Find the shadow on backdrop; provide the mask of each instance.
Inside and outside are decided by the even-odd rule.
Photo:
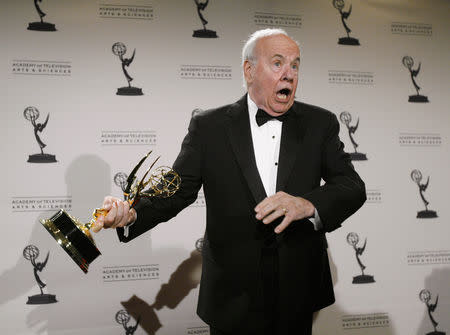
[[[154,303],[150,305],[145,301],[134,295],[127,301],[121,302],[126,311],[136,320],[140,317],[140,325],[147,333],[152,335],[163,326],[159,320],[156,311],[166,307],[174,309],[187,297],[189,293],[199,285],[201,274],[202,258],[201,254],[197,249],[191,252],[190,257],[186,259],[180,264],[172,275],[167,283],[162,284],[160,289],[156,296]]]
[[[417,294],[417,306],[414,308],[423,308],[423,315],[422,320],[418,329],[415,335],[439,335],[450,334],[450,267],[444,268],[436,268],[425,278],[424,287]]]
[[[95,313],[99,313],[91,301],[95,301],[96,283],[79,269],[77,265],[56,242],[40,223],[39,219],[49,217],[56,211],[42,213],[35,222],[30,240],[30,244],[40,245],[43,252],[51,249],[47,272],[42,276],[48,284],[48,288],[60,301],[54,310],[45,305],[40,305],[29,312],[26,321],[29,328],[33,328],[36,334],[59,334],[65,330],[75,331],[88,328],[95,323]],[[72,196],[72,208],[69,213],[83,222],[88,222],[93,209],[101,204],[105,195],[111,193],[111,170],[109,165],[98,156],[85,154],[74,159],[66,170],[65,179],[67,186],[67,195]],[[80,325],[79,316],[75,317],[74,307],[83,305],[83,325]]]

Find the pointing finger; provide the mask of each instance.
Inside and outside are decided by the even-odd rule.
[[[286,216],[285,216],[281,223],[276,227],[274,231],[278,234],[282,232],[285,228],[289,226],[289,225],[292,221],[291,219]]]

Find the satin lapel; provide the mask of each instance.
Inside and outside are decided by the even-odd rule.
[[[302,117],[299,104],[295,104],[289,113],[293,112],[293,115],[288,118],[285,122],[283,122],[279,156],[276,189],[277,191],[284,190],[291,172],[300,149],[305,129],[305,125],[302,121]]]
[[[228,130],[228,134],[231,145],[237,161],[240,167],[255,200],[257,204],[267,196],[259,174],[257,168],[252,140],[248,113],[247,100],[246,94],[242,99],[232,106],[228,113],[229,119]]]

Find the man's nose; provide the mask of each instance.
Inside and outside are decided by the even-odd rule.
[[[286,81],[290,83],[292,83],[293,82],[295,77],[297,74],[297,73],[291,66],[287,66],[284,70],[282,77],[282,81]]]

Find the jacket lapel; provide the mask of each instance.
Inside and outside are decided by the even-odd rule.
[[[284,190],[290,176],[298,154],[300,150],[300,146],[304,135],[305,125],[302,121],[302,117],[300,109],[300,104],[294,102],[289,113],[293,113],[283,122],[278,165],[278,171],[277,176],[276,191]]]
[[[228,128],[228,133],[229,139],[238,163],[246,180],[250,190],[257,204],[267,196],[257,168],[251,134],[250,126],[247,103],[247,95],[245,95],[228,110],[229,121]]]

